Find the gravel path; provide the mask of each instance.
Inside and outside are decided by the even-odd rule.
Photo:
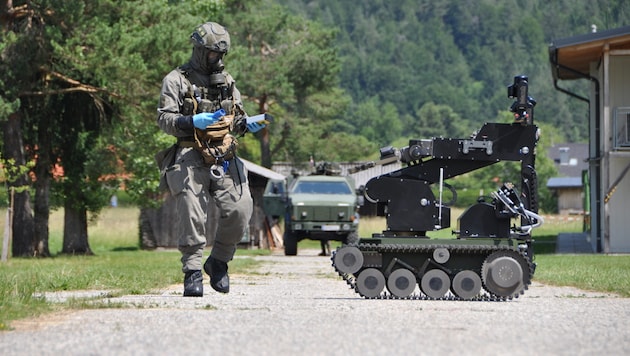
[[[149,355],[210,354],[233,355],[412,355],[472,354],[477,355],[630,355],[630,299],[569,288],[550,287],[535,282],[523,297],[507,302],[365,300],[354,293],[333,271],[329,258],[317,256],[317,250],[299,250],[300,256],[286,257],[280,254],[255,258],[266,261],[256,275],[231,275],[231,292],[227,295],[215,293],[205,283],[206,295],[202,298],[181,298],[182,287],[178,285],[156,294],[97,299],[117,307],[71,311],[14,323],[15,331],[0,332],[0,355]],[[45,295],[52,300],[81,295],[74,292]],[[85,296],[97,296],[107,292],[83,292]]]

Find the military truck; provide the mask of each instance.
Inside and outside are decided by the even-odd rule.
[[[297,246],[299,241],[306,239],[325,241],[331,240],[340,241],[345,244],[356,243],[358,239],[358,212],[359,200],[352,177],[339,175],[336,170],[328,168],[319,169],[312,175],[293,175],[284,180],[270,180],[267,184],[263,197],[263,208],[266,214],[278,219],[282,217],[284,221],[284,249],[285,255],[297,255]]]

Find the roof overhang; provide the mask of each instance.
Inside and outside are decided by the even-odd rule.
[[[608,50],[626,50],[630,49],[630,26],[626,26],[618,28],[560,39],[553,40],[549,47],[549,58],[554,81],[561,79],[567,80],[574,79],[578,79],[583,77],[573,71],[576,71],[588,75],[590,71],[590,64],[593,62],[598,62],[601,58],[606,46],[608,46]],[[565,69],[569,68],[573,70]]]
[[[252,162],[239,157],[239,158],[243,163],[245,167],[248,171],[252,173],[268,179],[279,180],[283,180],[287,177],[281,174],[264,167],[256,164]]]
[[[583,188],[582,177],[552,177],[548,179],[546,186],[551,189],[566,188]]]

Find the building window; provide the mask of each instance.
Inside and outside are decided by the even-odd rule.
[[[613,135],[614,139],[614,145],[615,149],[630,149],[630,107],[617,107],[615,111],[613,127],[614,131]]]

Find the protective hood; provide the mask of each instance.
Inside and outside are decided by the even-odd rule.
[[[209,54],[210,50],[204,47],[198,46],[194,46],[192,54],[190,61],[190,65],[194,70],[204,74],[210,74],[220,72],[222,72],[224,68],[223,62],[221,58],[215,61],[211,61],[209,58]]]

